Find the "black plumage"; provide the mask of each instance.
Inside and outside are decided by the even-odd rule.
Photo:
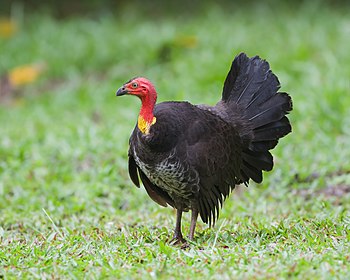
[[[205,224],[213,225],[217,219],[223,203],[237,184],[248,184],[250,179],[260,184],[263,178],[262,171],[270,171],[273,167],[273,158],[269,151],[277,145],[278,139],[291,132],[291,126],[286,115],[292,108],[292,102],[288,93],[278,92],[280,84],[277,78],[271,71],[268,63],[258,57],[249,58],[242,53],[234,59],[224,84],[222,98],[215,106],[193,105],[187,102],[164,102],[151,107],[150,112],[152,119],[145,123],[147,128],[143,131],[142,120],[136,126],[130,138],[129,161],[129,174],[134,184],[139,187],[139,177],[148,194],[154,201],[163,206],[170,205],[178,210],[174,239],[183,240],[181,229],[181,217],[183,211],[192,211],[191,227],[189,237],[193,238],[198,213]],[[147,90],[152,91],[153,87],[145,78],[136,78],[131,80],[118,90],[117,95],[132,94],[139,96],[144,104],[148,102]],[[141,110],[140,117],[146,111],[146,107]]]

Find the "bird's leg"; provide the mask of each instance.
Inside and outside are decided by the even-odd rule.
[[[185,241],[182,235],[181,228],[182,211],[183,212],[181,209],[177,209],[176,222],[173,239],[172,238],[171,243],[175,244],[180,243],[178,242],[184,243]]]
[[[195,231],[196,223],[198,216],[198,209],[192,209],[191,216],[191,220],[189,236],[188,236],[191,241],[193,240]]]

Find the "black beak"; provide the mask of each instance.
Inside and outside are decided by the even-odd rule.
[[[116,95],[116,96],[120,96],[124,95],[128,93],[128,90],[123,86],[117,90]]]

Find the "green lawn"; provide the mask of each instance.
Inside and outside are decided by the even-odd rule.
[[[25,14],[12,38],[0,38],[0,74],[19,65],[42,62],[47,68],[36,82],[16,88],[6,100],[0,99],[0,279],[53,278],[71,278],[188,279],[348,279],[350,272],[350,58],[350,9],[320,6],[311,1],[298,7],[263,5],[223,8],[212,6],[192,14],[163,16],[134,13],[132,8],[116,15],[108,14],[98,17],[73,17],[58,21],[44,14]],[[226,201],[216,227],[211,229],[199,221],[194,243],[186,250],[168,245],[175,222],[175,210],[160,207],[149,199],[144,189],[135,188],[128,177],[127,168],[128,139],[137,118],[140,102],[134,98],[115,98],[115,92],[122,83],[135,76],[143,75],[155,82],[160,100],[188,100],[194,103],[214,104],[219,100],[223,83],[233,57],[241,51],[267,59],[282,84],[282,90],[289,92],[293,99],[294,109],[290,116],[294,132],[283,139],[274,151],[275,167],[265,178],[261,185],[251,184],[249,188],[241,187]],[[185,232],[189,227],[189,215],[184,215]]]

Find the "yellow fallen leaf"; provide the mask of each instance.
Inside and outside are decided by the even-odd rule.
[[[11,70],[8,74],[9,80],[12,86],[17,86],[34,82],[39,76],[42,71],[44,70],[45,66],[42,64],[35,64],[31,65],[23,65],[15,68]]]

